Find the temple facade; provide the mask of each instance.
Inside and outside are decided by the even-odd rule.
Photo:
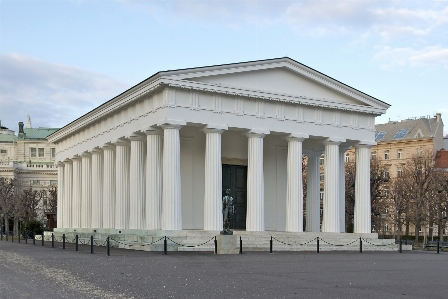
[[[56,145],[56,158],[58,169],[58,229],[65,231],[80,229],[143,230],[196,230],[219,231],[223,228],[222,199],[228,188],[234,201],[234,211],[231,228],[249,231],[326,232],[345,232],[344,165],[345,151],[352,146],[356,148],[356,174],[355,233],[370,233],[370,149],[375,143],[375,117],[386,112],[389,105],[289,58],[284,58],[159,72],[74,121],[49,136],[48,140]],[[319,161],[321,154],[325,154],[325,165],[322,227],[320,223],[320,184]],[[308,156],[306,201],[303,206],[302,155]]]

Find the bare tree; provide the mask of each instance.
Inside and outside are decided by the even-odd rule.
[[[390,185],[390,192],[389,196],[390,202],[390,209],[392,213],[392,221],[395,227],[394,234],[396,233],[398,239],[401,239],[402,233],[402,229],[405,219],[406,205],[407,207],[406,194],[407,194],[404,182],[403,183],[404,178],[401,176],[395,178],[391,180]]]
[[[433,154],[431,151],[425,151],[412,156],[403,167],[403,184],[406,191],[407,203],[408,207],[407,211],[414,213],[408,215],[415,226],[415,242],[418,242],[419,232],[421,229],[422,224],[424,224],[427,219],[428,206],[430,190],[432,185],[433,173],[433,163],[434,165]]]
[[[448,199],[448,172],[441,170],[436,170],[432,172],[433,176],[433,183],[430,192],[431,199],[430,204],[431,208],[430,213],[432,221],[437,224],[439,240],[443,240],[443,230],[446,225],[447,221]]]
[[[5,232],[8,233],[9,231],[9,220],[14,212],[14,205],[16,197],[17,191],[17,179],[9,179],[0,177],[0,211],[2,218],[4,222]]]
[[[58,187],[54,185],[49,188],[48,187],[48,192],[47,201],[45,206],[45,210],[46,212],[55,213],[57,212],[57,197]]]

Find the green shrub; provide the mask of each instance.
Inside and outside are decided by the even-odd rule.
[[[31,220],[27,222],[26,221],[25,226],[24,225],[21,229],[21,234],[25,237],[27,230],[28,232],[28,236],[29,238],[33,238],[35,235],[39,235],[43,234],[43,227],[42,223],[36,220]]]

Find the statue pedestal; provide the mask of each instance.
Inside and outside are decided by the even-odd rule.
[[[217,254],[238,254],[239,252],[238,248],[237,247],[237,236],[235,235],[218,235],[217,238]]]

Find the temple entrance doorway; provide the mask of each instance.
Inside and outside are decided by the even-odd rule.
[[[230,225],[230,229],[246,229],[246,222],[247,200],[247,166],[236,165],[222,164],[222,196],[225,197],[227,188],[231,190],[230,194],[233,198],[234,208],[234,214],[232,217]]]

